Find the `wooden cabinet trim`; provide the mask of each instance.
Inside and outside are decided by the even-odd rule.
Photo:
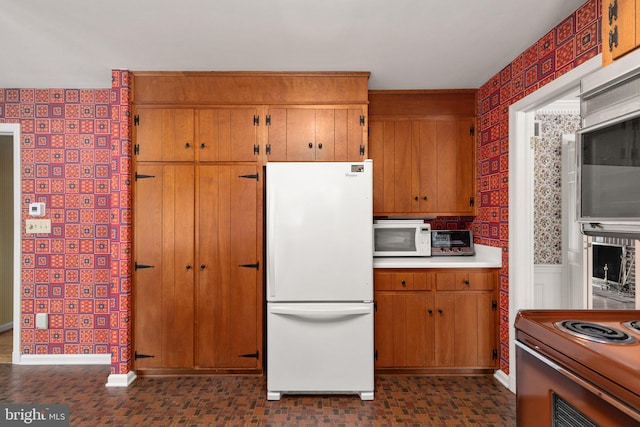
[[[185,103],[190,104],[201,103],[236,104],[317,104],[368,103],[368,86],[369,72],[199,72],[189,71],[173,72],[151,71],[132,71],[132,103]]]

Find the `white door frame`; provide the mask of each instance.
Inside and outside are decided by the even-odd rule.
[[[515,331],[513,325],[518,310],[530,308],[534,300],[533,248],[534,244],[533,227],[533,151],[529,143],[530,139],[533,135],[533,121],[535,111],[578,87],[582,78],[602,67],[601,55],[597,55],[536,91],[513,104],[509,108],[509,285],[509,389],[515,393]]]
[[[22,245],[21,234],[21,156],[20,143],[21,139],[20,132],[20,124],[14,123],[0,123],[0,135],[4,135],[12,137],[13,145],[13,157],[14,189],[13,193],[14,221],[13,229],[14,235],[13,266],[13,280],[14,284],[13,293],[13,342],[12,363],[19,363],[20,351],[21,321],[21,264],[22,256],[21,249]]]

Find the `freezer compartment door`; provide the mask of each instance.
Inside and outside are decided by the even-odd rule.
[[[324,163],[267,163],[266,229],[267,245],[267,301],[364,301],[373,299],[372,161],[356,163],[346,162]]]
[[[282,393],[355,393],[367,400],[373,399],[374,381],[374,356],[373,303],[315,303],[305,304],[283,303],[267,303],[267,387],[269,400],[278,400]]]

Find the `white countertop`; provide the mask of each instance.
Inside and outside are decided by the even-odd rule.
[[[502,264],[502,248],[476,244],[474,246],[475,252],[475,256],[443,256],[421,257],[378,257],[373,259],[373,267],[376,268],[501,268]]]

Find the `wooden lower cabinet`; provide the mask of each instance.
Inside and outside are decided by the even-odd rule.
[[[375,323],[376,370],[422,370],[426,372],[468,373],[492,370],[497,367],[497,323],[496,302],[497,270],[441,271],[429,269],[411,270],[398,270],[378,269],[374,274],[376,308]],[[426,277],[427,289],[415,290],[391,289],[388,284],[402,277]],[[480,290],[455,290],[456,276],[465,287],[469,277],[475,278],[471,282],[479,283]],[[452,290],[438,290],[438,282],[454,283]]]
[[[261,281],[258,216],[259,184],[256,165],[175,165],[138,163],[135,193],[135,259],[133,303],[134,325],[135,370],[145,372],[216,370],[221,371],[260,371],[262,364],[262,340]]]

